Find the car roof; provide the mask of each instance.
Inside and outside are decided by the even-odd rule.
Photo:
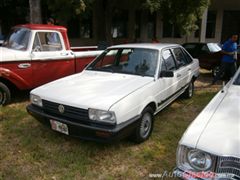
[[[52,25],[44,24],[22,24],[14,26],[14,28],[25,28],[33,30],[54,30],[63,31],[67,31],[67,29],[65,27],[61,26]]]
[[[155,49],[160,50],[167,47],[171,47],[176,46],[174,47],[179,46],[177,47],[182,46],[178,44],[162,43],[137,43],[135,44],[127,44],[115,45],[108,48],[108,49],[119,48],[140,48],[151,49]]]

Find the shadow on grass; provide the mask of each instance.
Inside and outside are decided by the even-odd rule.
[[[18,90],[15,90],[12,94],[12,99],[10,103],[11,104],[17,103],[21,103],[29,100],[29,98],[30,90],[26,90],[22,91]]]

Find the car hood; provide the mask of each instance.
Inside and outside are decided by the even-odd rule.
[[[154,78],[150,77],[146,77],[113,73],[102,72],[92,71],[84,71],[81,73],[64,78],[58,80],[47,84],[33,90],[31,93],[38,95],[43,99],[50,101],[67,105],[86,109],[90,108],[94,108],[98,109],[107,110],[114,104],[126,96],[154,80]]]
[[[216,155],[223,156],[227,156],[240,157],[240,86],[231,86],[223,92],[219,92],[203,111],[200,114],[189,127],[185,133],[180,143],[181,144],[185,145],[205,151]]]

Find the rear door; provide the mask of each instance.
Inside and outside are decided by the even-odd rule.
[[[69,75],[73,74],[75,71],[75,60],[74,56],[71,51],[66,51],[63,39],[61,35],[58,31],[39,31],[35,33],[35,36],[33,42],[32,51],[31,55],[32,59],[33,83],[35,87],[60,78]]]

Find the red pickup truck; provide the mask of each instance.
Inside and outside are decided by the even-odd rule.
[[[92,46],[76,48],[71,49],[67,34],[67,29],[61,26],[30,24],[20,25],[13,27],[11,32],[0,48],[0,105],[4,105],[10,102],[12,90],[16,88],[20,90],[24,90],[31,89],[51,81],[76,73],[81,72],[87,64],[88,64],[103,51],[98,51],[96,47]]]

